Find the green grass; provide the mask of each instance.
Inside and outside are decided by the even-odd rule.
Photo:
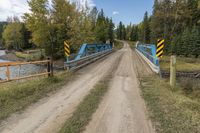
[[[39,49],[38,51],[32,52],[28,54],[29,53],[19,52],[15,52],[15,55],[19,58],[26,59],[24,60],[31,61],[36,61],[40,60],[44,58],[44,50],[40,51]]]
[[[111,79],[107,77],[96,85],[84,99],[79,105],[76,110],[73,114],[66,122],[63,127],[60,131],[60,133],[79,133],[83,131],[91,119],[92,118],[92,114],[97,110],[98,106],[100,103],[103,97],[107,91],[108,89],[109,79]]]
[[[178,82],[178,83],[184,91],[187,96],[193,99],[199,100],[200,102],[200,79],[192,78],[179,78],[177,82]]]
[[[197,59],[195,58],[178,57],[177,57],[177,70],[180,71],[200,71],[200,60],[198,57]],[[161,70],[164,70],[169,71],[170,67],[170,56],[164,56],[161,60],[160,62]]]
[[[23,109],[29,105],[48,95],[48,93],[53,92],[54,92],[59,89],[64,85],[71,80],[73,76],[71,73],[63,72],[61,73],[60,73],[51,78],[47,78],[43,77],[35,78],[31,80],[27,80],[26,82],[22,81],[18,82],[14,82],[2,84],[0,84],[0,121],[6,118],[11,114],[15,112],[19,111]]]
[[[200,103],[198,99],[188,97],[182,88],[178,86],[176,89],[172,90],[167,81],[167,80],[160,79],[157,75],[152,77],[144,77],[141,79],[141,83],[142,93],[147,105],[149,112],[151,118],[155,127],[157,133],[199,133],[200,131]]]
[[[119,49],[118,50],[122,48],[123,48],[123,43],[117,40],[115,40],[114,45],[115,45],[115,49]]]
[[[132,41],[127,41],[132,49],[136,48],[135,47],[136,42]]]

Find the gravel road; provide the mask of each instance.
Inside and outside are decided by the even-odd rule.
[[[104,60],[102,60],[88,66],[77,72],[78,74],[78,78],[72,82],[65,86],[59,91],[55,94],[47,98],[45,98],[34,104],[29,107],[20,113],[16,113],[6,120],[1,123],[0,128],[0,133],[53,133],[58,132],[67,118],[71,116],[71,115],[78,105],[89,92],[98,81],[103,78],[106,74],[110,72],[120,57],[122,53],[118,51],[110,55]]]
[[[154,133],[151,123],[148,117],[144,101],[140,95],[138,76],[141,74],[151,74],[151,71],[145,62],[140,59],[136,52],[132,51],[126,42],[124,42],[124,47],[120,50],[112,54],[105,59],[92,64],[82,69],[77,72],[78,76],[74,81],[65,86],[59,91],[55,94],[43,99],[36,103],[32,105],[23,111],[18,113],[13,114],[11,117],[1,123],[0,128],[0,133],[55,133],[59,131],[66,119],[70,117],[78,105],[89,92],[95,84],[99,82],[107,73],[112,72],[112,70],[115,66],[117,61],[120,61],[119,65],[110,84],[110,88],[108,92],[102,101],[98,109],[93,116],[93,118],[89,124],[86,128],[85,133]]]
[[[142,61],[138,56],[135,51],[132,51],[129,46],[125,41],[123,50],[122,48],[123,55],[122,59],[115,74],[111,83],[109,91],[100,105],[89,125],[88,125],[84,133],[154,133],[154,129],[152,127],[151,121],[149,120],[147,112],[144,101],[141,96],[140,93],[138,78],[139,74],[143,74],[147,75],[152,73],[150,69],[145,62]]]

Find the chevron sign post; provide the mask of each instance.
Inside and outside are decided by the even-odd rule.
[[[64,51],[66,56],[69,57],[70,55],[70,46],[68,42],[69,41],[64,41]]]
[[[162,58],[163,57],[164,43],[164,39],[158,39],[157,48],[156,52],[156,56],[159,58]]]

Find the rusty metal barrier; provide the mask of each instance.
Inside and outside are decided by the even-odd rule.
[[[24,79],[40,76],[46,76],[44,75],[51,76],[52,73],[50,72],[52,71],[51,68],[51,64],[52,64],[50,59],[42,61],[26,62],[4,62],[0,63],[0,68],[3,68],[1,67],[5,68],[5,75],[6,79],[0,79],[0,83],[3,83],[13,81]],[[46,71],[44,72],[39,73],[35,74],[28,75],[24,76],[18,76],[20,75],[21,74],[18,74],[19,75],[16,77],[12,78],[11,75],[11,73],[10,68],[15,66],[19,66],[19,68],[24,65],[32,65],[30,64],[35,65],[39,65],[43,64],[45,66],[46,64]],[[19,73],[20,73],[20,69],[19,70],[18,68],[18,73]]]

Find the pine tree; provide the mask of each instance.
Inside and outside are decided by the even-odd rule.
[[[190,50],[191,46],[191,41],[190,40],[191,38],[189,29],[187,29],[189,28],[185,29],[181,37],[181,44],[180,42],[181,46],[180,48],[181,50],[181,55],[183,55],[187,57],[190,53],[191,49]]]
[[[143,33],[143,42],[146,43],[150,43],[150,28],[149,23],[148,12],[145,12],[143,23],[143,29],[142,27]]]
[[[121,40],[123,39],[123,23],[120,21],[119,25],[117,29],[117,38]]]
[[[122,37],[120,37],[124,40],[126,40],[126,38],[127,40],[126,35],[127,37],[126,28],[124,24],[122,27]]]
[[[97,21],[95,29],[96,37],[96,41],[100,43],[106,43],[106,42],[108,38],[108,24],[107,26],[108,22],[107,24],[105,16],[103,10],[103,8],[99,13],[97,19]]]
[[[89,16],[91,19],[92,27],[93,31],[96,25],[96,23],[98,12],[98,11],[96,7],[94,7],[90,12]]]
[[[115,42],[114,41],[114,28],[115,26],[111,18],[109,21],[109,28],[108,33],[108,37],[111,43]]]
[[[171,43],[172,47],[171,45],[171,49],[170,53],[177,55],[181,55],[182,53],[182,46],[180,42],[181,42],[181,36],[180,35],[176,35],[176,37],[175,35]]]
[[[194,54],[197,59],[200,54],[200,35],[199,28],[195,26],[194,26],[191,33],[192,49],[191,47],[192,51],[191,49],[193,56]]]

